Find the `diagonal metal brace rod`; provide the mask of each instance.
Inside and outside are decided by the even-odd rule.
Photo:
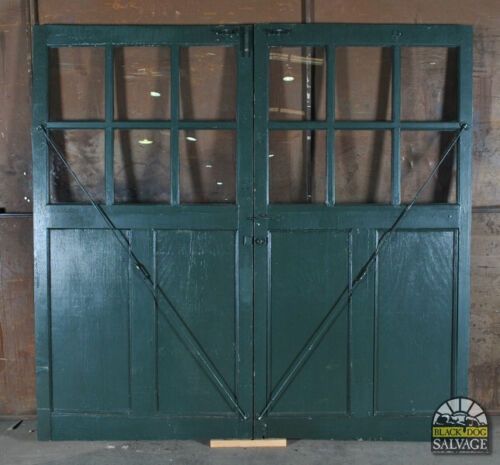
[[[467,123],[462,123],[453,138],[448,145],[439,161],[424,182],[417,191],[412,200],[401,212],[391,226],[381,237],[377,245],[367,261],[362,267],[351,284],[345,287],[331,308],[289,366],[273,391],[267,403],[256,418],[260,421],[266,415],[282,395],[296,375],[300,370],[321,341],[323,337],[338,317],[346,307],[352,296],[355,290],[367,275],[372,265],[377,258],[380,252],[400,223],[417,201],[421,193],[427,186],[458,142],[464,130],[468,129]]]
[[[121,229],[117,228],[102,206],[97,203],[81,181],[61,152],[58,146],[52,139],[46,127],[42,125],[36,129],[41,130],[48,144],[58,157],[99,214],[103,219],[119,243],[124,249],[134,264],[135,268],[139,271],[147,288],[153,297],[156,307],[169,323],[193,356],[202,367],[228,403],[239,415],[244,420],[248,419],[248,415],[243,411],[231,389],[206,352],[194,335],[161,286],[155,284],[146,266],[141,262],[133,251],[128,237]],[[162,297],[167,304],[167,312],[161,311],[160,305],[157,293]]]

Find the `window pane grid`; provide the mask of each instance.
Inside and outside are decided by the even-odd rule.
[[[179,132],[187,130],[231,130],[236,134],[237,127],[236,79],[238,64],[237,46],[223,44],[198,44],[194,48],[185,44],[117,45],[109,43],[93,47],[66,47],[64,56],[66,61],[73,59],[74,65],[68,71],[79,78],[79,85],[89,85],[89,76],[101,79],[102,93],[99,98],[102,109],[94,113],[82,111],[86,108],[78,105],[72,114],[54,111],[47,125],[47,129],[63,131],[83,131],[101,130],[103,135],[102,149],[99,155],[102,159],[103,169],[103,195],[98,200],[107,205],[123,203],[167,203],[173,205],[180,205],[180,149]],[[221,113],[211,105],[200,110],[189,103],[196,104],[198,92],[208,92],[199,76],[192,83],[191,68],[198,76],[208,66],[214,80],[222,83],[233,79],[231,99],[218,102],[226,109]],[[146,163],[166,167],[158,170],[156,182],[168,188],[168,192],[161,193],[152,186],[140,187],[140,178],[130,186],[123,185],[134,173],[139,178],[145,173]],[[130,98],[140,103],[140,97],[144,93],[145,103],[150,103],[149,96],[154,102],[153,114],[149,104],[143,109],[134,107],[130,102]],[[100,57],[101,67],[91,75],[86,66],[88,60]],[[53,47],[53,64],[59,74],[60,63],[58,47]],[[162,130],[168,132],[170,143],[166,145],[155,140],[161,137]],[[235,201],[230,193],[222,197],[222,201]],[[226,179],[224,186],[230,186],[235,180]],[[226,84],[221,91],[225,96],[228,92]],[[144,163],[141,158],[147,151],[148,156]],[[123,179],[116,179],[117,169]],[[118,181],[120,192],[114,193]],[[190,83],[198,87],[194,90],[189,87]],[[128,144],[121,143],[126,139],[130,139]],[[121,158],[116,160],[117,149]],[[117,91],[120,85],[122,89],[118,96]],[[210,119],[214,110],[216,118]],[[161,180],[166,174],[169,179]],[[183,90],[189,94],[180,95]],[[184,78],[184,88],[180,85]]]
[[[293,131],[298,130],[326,130],[327,138],[326,163],[325,204],[331,206],[336,204],[335,183],[336,162],[335,157],[335,143],[337,131],[390,130],[390,149],[391,153],[390,180],[390,190],[391,204],[397,206],[402,203],[401,166],[401,139],[403,131],[438,131],[443,133],[457,131],[460,127],[460,121],[453,119],[419,119],[401,120],[402,108],[402,82],[402,46],[396,45],[389,47],[392,62],[390,75],[391,81],[390,105],[391,115],[388,121],[353,119],[337,119],[335,114],[336,100],[335,86],[336,82],[335,72],[338,65],[335,60],[337,47],[333,45],[327,45],[325,57],[326,61],[326,117],[323,121],[315,120],[292,121],[285,119],[273,118],[267,122],[269,138],[271,130]],[[409,44],[404,44],[408,48],[420,48]],[[452,174],[453,183],[458,176]],[[294,44],[282,46],[294,47]],[[458,75],[451,76],[456,80]],[[446,80],[445,85],[450,85]],[[456,185],[451,187],[456,190]]]
[[[237,124],[235,120],[224,121],[220,120],[180,120],[181,94],[181,48],[177,45],[170,46],[170,92],[169,113],[170,119],[166,120],[115,120],[112,118],[106,121],[112,129],[127,129],[131,130],[144,129],[170,129],[170,158],[169,162],[170,170],[169,177],[170,191],[168,196],[170,200],[171,205],[177,205],[181,202],[180,195],[180,147],[179,134],[181,130],[188,129],[236,129]],[[183,48],[183,52],[187,52],[188,48]]]

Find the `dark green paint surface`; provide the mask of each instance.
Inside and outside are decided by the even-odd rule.
[[[268,310],[270,354],[268,360],[269,379],[270,387],[274,388],[293,360],[295,354],[299,352],[348,282],[348,235],[344,232],[321,231],[279,232],[272,232],[271,240],[270,283],[270,306]],[[347,308],[330,329],[319,346],[273,409],[272,414],[291,413],[306,413],[348,412],[348,338],[349,332]]]
[[[51,311],[53,406],[55,410],[73,410],[91,412],[106,412],[127,411],[129,407],[130,384],[129,373],[129,308],[128,257],[110,232],[105,230],[52,230],[50,236],[50,261],[51,275],[50,279]]]
[[[315,25],[203,26],[47,26],[35,28],[33,138],[35,237],[37,388],[40,439],[134,439],[262,437],[427,440],[430,414],[435,406],[449,396],[467,394],[468,339],[471,131],[464,131],[459,145],[457,205],[418,205],[411,210],[349,302],[345,298],[334,314],[332,308],[337,298],[370,257],[380,236],[401,213],[399,133],[401,129],[456,131],[462,122],[471,125],[471,28],[461,26],[319,24]],[[447,46],[459,49],[459,120],[440,122],[400,121],[400,68],[393,66],[392,121],[334,121],[335,46],[391,46],[395,65],[399,65],[400,46]],[[105,129],[106,212],[117,227],[127,231],[131,249],[153,276],[157,303],[129,258],[91,205],[49,205],[47,145],[38,126],[43,124],[53,128]],[[171,133],[171,205],[113,205],[113,130],[117,128],[169,128]],[[237,205],[179,205],[179,130],[185,128],[237,129]],[[171,121],[113,121],[112,47],[128,45],[171,45]],[[268,121],[268,46],[325,46],[327,61],[327,101],[325,121]],[[238,60],[236,121],[179,121],[179,46],[215,45],[236,47]],[[393,133],[391,205],[335,205],[334,133],[336,129],[386,129]],[[326,129],[327,138],[325,204],[268,205],[268,130]],[[48,121],[48,47],[84,45],[106,47],[106,113],[104,121]],[[313,351],[303,351],[315,334],[322,334]],[[266,408],[285,378],[285,387],[270,408]]]
[[[165,291],[195,337],[218,369],[233,392],[236,384],[235,371],[237,354],[235,350],[236,332],[236,310],[235,234],[231,231],[212,232],[200,231],[158,231],[156,245],[156,271],[158,284]],[[158,310],[157,324],[158,338],[158,411],[165,414],[190,415],[215,413],[234,414],[214,384],[210,376],[198,364],[166,320],[162,303]]]
[[[396,233],[391,242],[379,259],[377,270],[378,285],[377,291],[375,363],[376,371],[376,413],[386,413],[414,412],[432,414],[435,405],[452,394],[452,356],[453,300],[454,280],[453,267],[454,236],[452,231],[401,231]]]

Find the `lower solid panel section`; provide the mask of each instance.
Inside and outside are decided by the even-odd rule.
[[[251,438],[251,429],[249,425],[250,420],[243,421],[234,416],[152,416],[144,417],[124,415],[108,415],[53,413],[51,417],[52,431],[52,440],[155,440],[176,439]],[[49,439],[44,436],[39,439]]]

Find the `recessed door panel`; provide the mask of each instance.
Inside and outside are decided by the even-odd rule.
[[[52,381],[54,409],[78,411],[84,413],[125,411],[129,409],[129,270],[127,254],[116,241],[110,231],[100,230],[53,230],[50,235],[50,264],[52,271],[50,281],[51,285],[52,343],[51,347],[53,372]]]
[[[320,324],[348,282],[348,235],[344,232],[322,231],[275,231],[271,236],[270,286],[269,331],[270,356],[269,361],[270,385],[271,389],[277,385]],[[279,413],[347,412],[349,321],[347,307],[338,317],[314,351],[298,372],[276,404],[273,413]]]
[[[453,370],[451,365],[454,309],[454,235],[452,231],[402,231],[395,233],[391,242],[380,256],[377,267],[376,358],[375,362],[376,396],[376,412],[399,412],[432,413],[434,406],[451,395]]]
[[[156,237],[156,274],[157,284],[168,297],[169,303],[160,294],[157,316],[158,352],[157,356],[158,372],[158,408],[160,412],[177,415],[219,413],[235,413],[227,403],[211,373],[192,354],[192,345],[183,341],[176,332],[177,327],[169,323],[170,313],[177,312],[195,340],[204,350],[231,390],[235,390],[235,371],[237,353],[234,349],[238,335],[236,326],[238,305],[236,291],[235,233],[230,231],[158,231]]]

